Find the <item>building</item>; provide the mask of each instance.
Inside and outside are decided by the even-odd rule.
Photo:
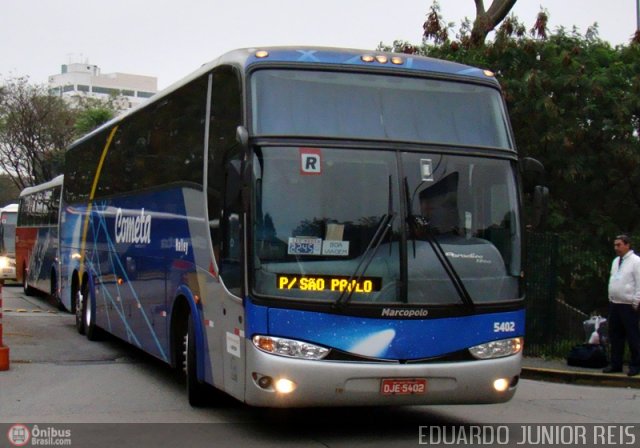
[[[62,65],[60,74],[50,76],[48,81],[50,92],[72,101],[85,97],[104,99],[114,98],[121,110],[129,109],[143,102],[157,92],[157,77],[120,73],[101,74],[99,66],[86,63],[71,63]]]

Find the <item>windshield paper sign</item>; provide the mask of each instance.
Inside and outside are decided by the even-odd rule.
[[[288,241],[288,255],[321,255],[322,251],[322,238],[304,237],[290,237]]]
[[[349,241],[329,240],[322,240],[321,238],[309,237],[290,237],[288,241],[288,255],[308,255],[343,256],[348,256],[349,252]]]

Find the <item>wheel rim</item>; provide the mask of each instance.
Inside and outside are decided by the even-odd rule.
[[[189,337],[188,332],[187,332],[184,337],[183,344],[184,351],[183,352],[183,370],[186,375],[188,375],[188,357]]]
[[[81,291],[76,292],[76,316],[79,322],[82,322],[83,299],[83,297]]]
[[[85,319],[85,324],[87,328],[89,328],[91,324],[91,320],[92,318],[91,313],[92,315],[91,310],[90,306],[91,306],[90,302],[87,302],[86,304]]]

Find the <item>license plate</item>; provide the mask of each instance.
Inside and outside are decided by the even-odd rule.
[[[384,395],[402,395],[421,394],[425,394],[427,390],[427,379],[383,379],[381,385],[380,393]]]

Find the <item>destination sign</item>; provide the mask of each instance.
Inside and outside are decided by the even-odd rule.
[[[349,277],[345,276],[313,275],[289,274],[277,274],[276,279],[278,289],[283,290],[289,290],[294,289],[303,291],[328,292],[337,291],[335,292],[351,291],[359,293],[372,293],[380,290],[382,285],[382,279],[379,277],[363,277],[359,279],[353,279],[349,282]]]

